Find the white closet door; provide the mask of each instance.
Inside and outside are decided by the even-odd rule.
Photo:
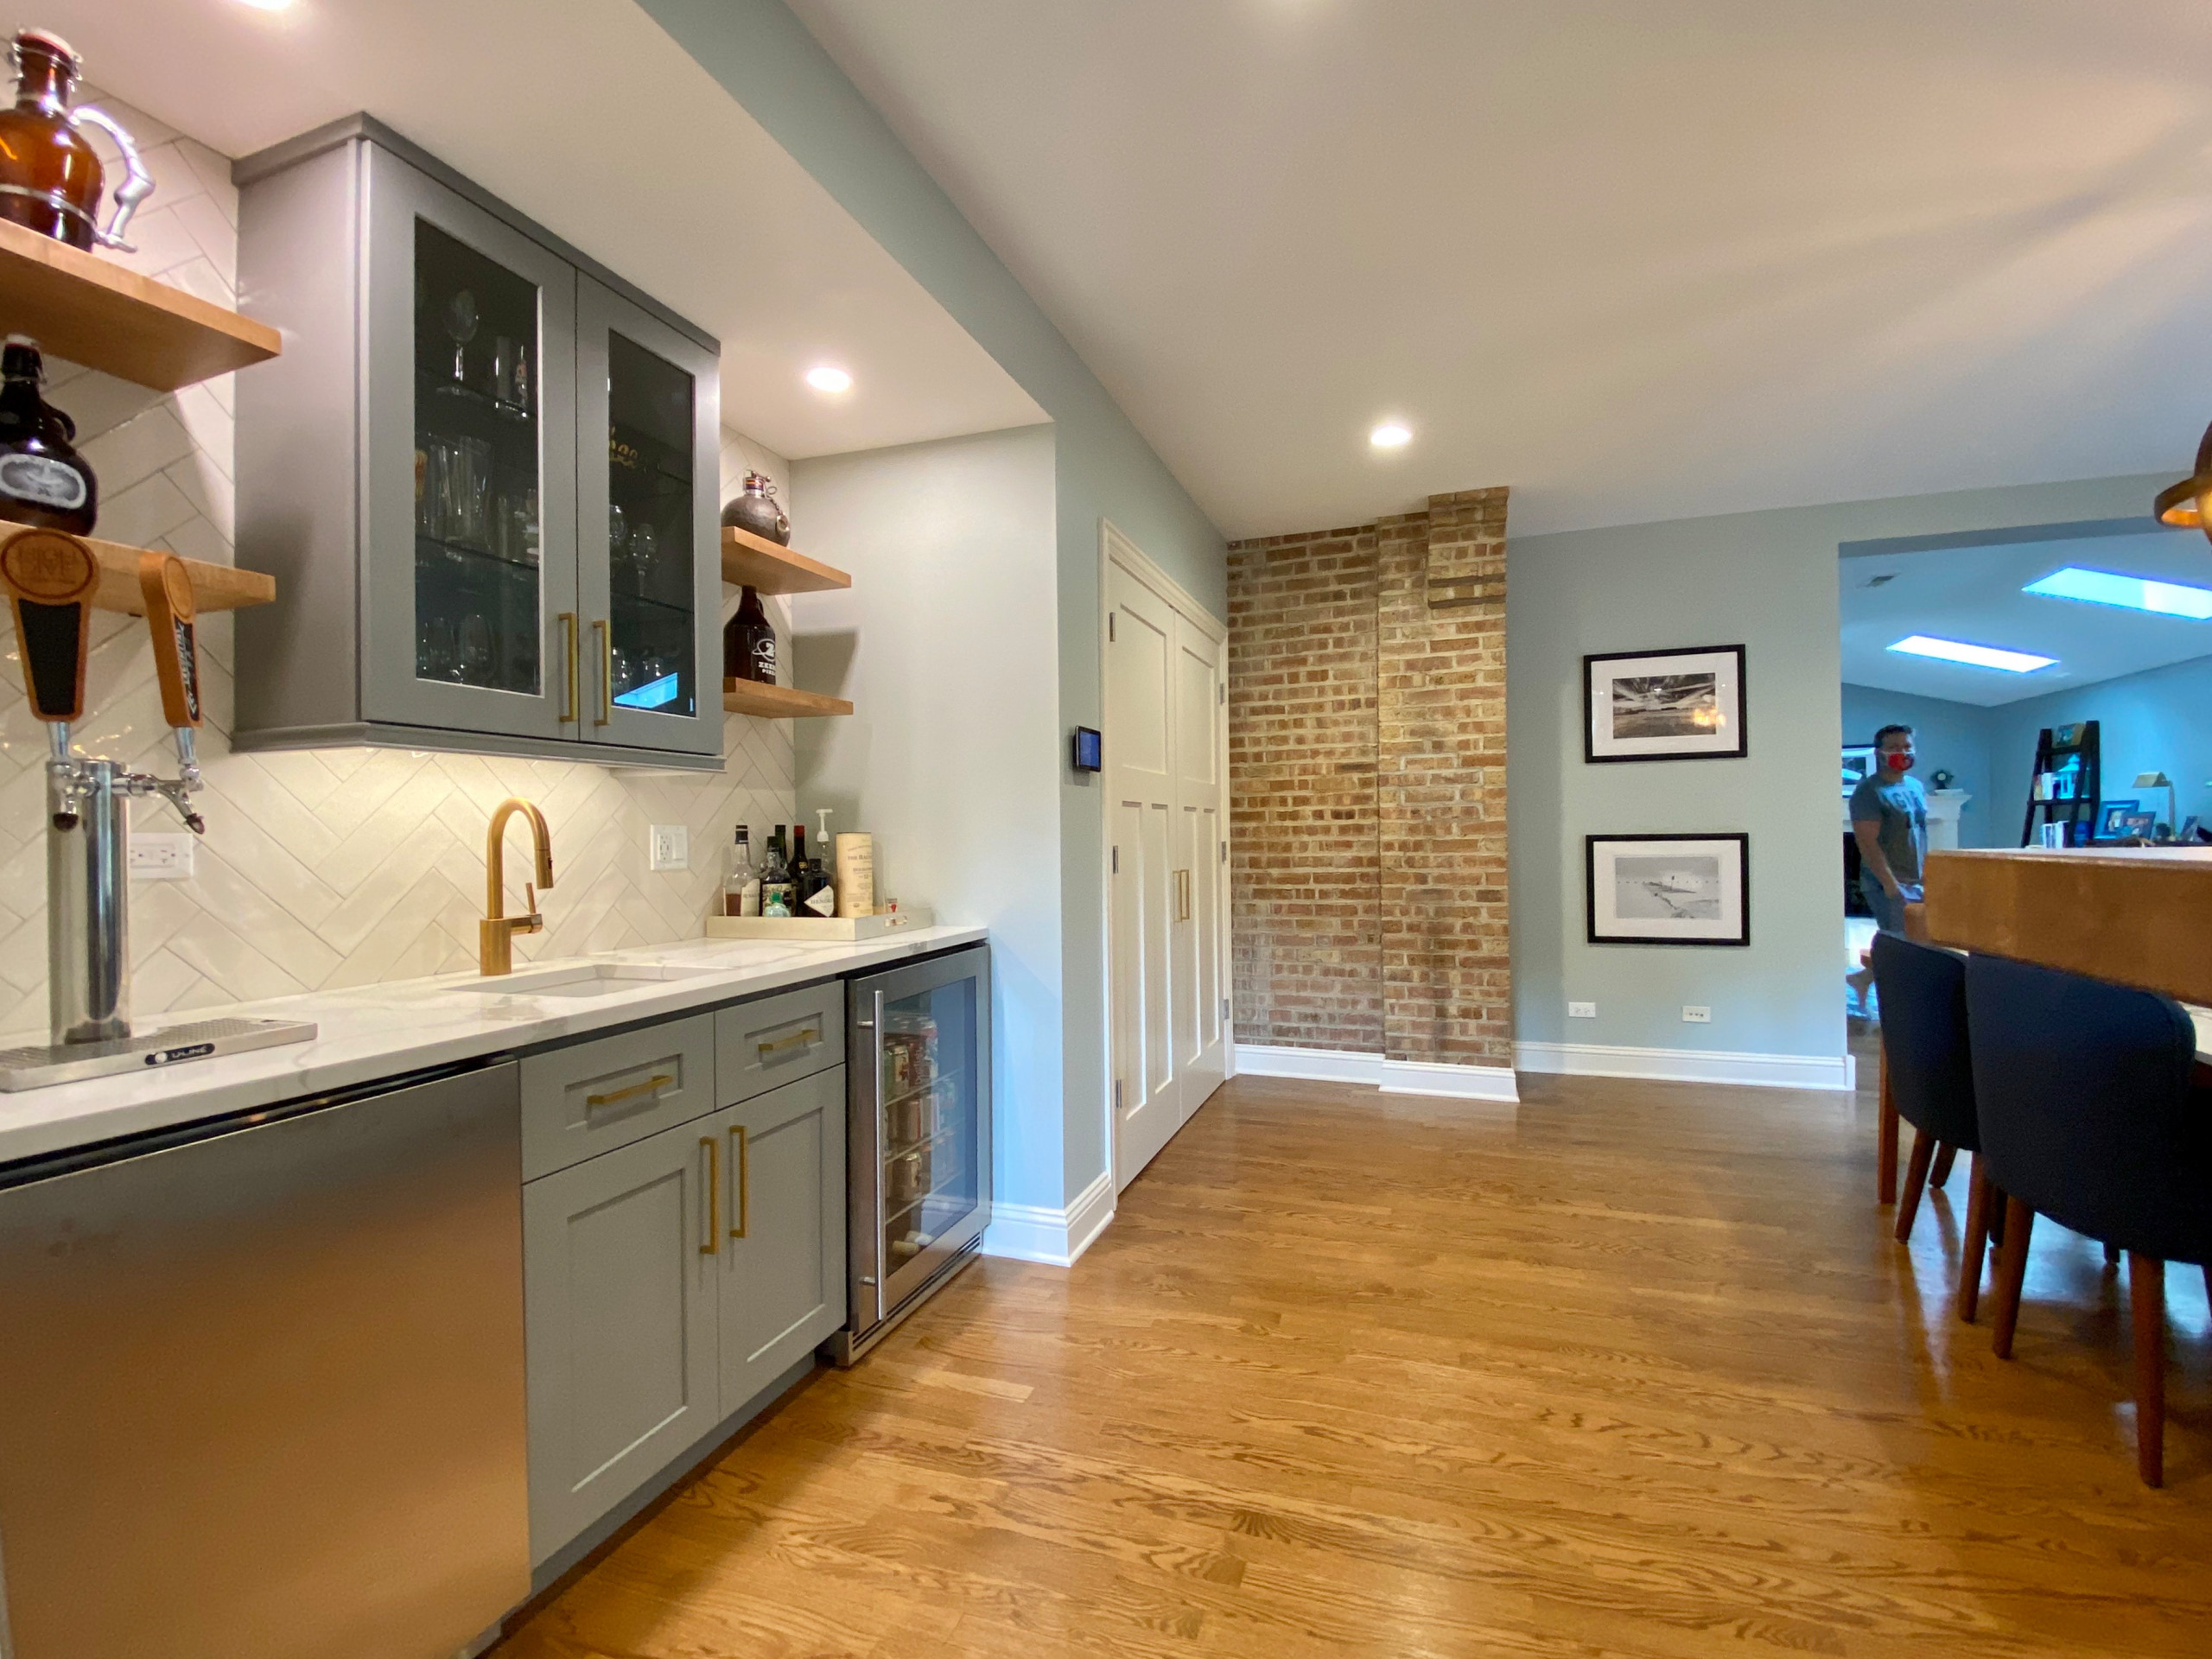
[[[1225,793],[1219,715],[1224,664],[1223,644],[1183,616],[1176,616],[1176,676],[1172,765],[1175,776],[1177,906],[1172,964],[1175,1067],[1180,1085],[1183,1121],[1187,1121],[1223,1083],[1225,1074],[1222,926],[1225,842],[1221,823]]]
[[[1158,596],[1117,565],[1109,568],[1110,632],[1107,659],[1107,729],[1105,752],[1114,868],[1112,875],[1111,1002],[1117,1185],[1126,1186],[1180,1127],[1184,1118],[1175,1065],[1173,987],[1177,822],[1174,706],[1178,669],[1177,614]]]

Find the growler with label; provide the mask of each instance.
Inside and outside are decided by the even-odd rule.
[[[0,106],[0,217],[79,249],[104,247],[130,251],[123,233],[133,211],[155,186],[127,130],[94,106],[71,106],[82,62],[65,41],[43,30],[24,29],[15,35],[9,52],[18,79],[14,106]],[[111,192],[111,215],[105,228],[97,221],[105,175],[98,153],[82,131],[87,126],[104,129],[119,150],[126,176]]]
[[[66,414],[45,402],[41,395],[42,362],[38,347],[22,336],[10,336],[0,353],[0,519],[88,536],[96,522],[98,500],[96,475],[73,448],[74,424]]]

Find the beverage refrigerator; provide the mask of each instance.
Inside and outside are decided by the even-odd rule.
[[[988,947],[978,944],[849,982],[849,1312],[846,1328],[831,1339],[830,1353],[839,1364],[850,1364],[975,1257],[991,1211],[990,975]]]

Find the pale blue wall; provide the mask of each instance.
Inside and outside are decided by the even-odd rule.
[[[781,0],[641,0],[641,4],[1011,375],[1056,423],[1058,448],[1058,732],[1103,725],[1100,659],[1100,520],[1109,518],[1212,612],[1225,620],[1225,542],[1034,302]],[[1107,1167],[1103,820],[1095,785],[1064,769],[1059,775],[1066,1134],[1058,1180],[1071,1198]]]
[[[1967,848],[2016,844],[2020,803],[2009,792],[1993,802],[1991,772],[1993,735],[1997,709],[1846,683],[1841,688],[1842,741],[1847,746],[1864,746],[1884,724],[1902,723],[1915,728],[1917,777],[1929,788],[1935,772],[1947,769],[1955,774],[1955,787],[1967,791],[1970,798],[1961,816],[1959,845]]]
[[[1517,1034],[1525,1040],[1834,1057],[1845,1053],[1836,758],[1841,742],[1836,560],[1842,542],[2141,516],[2163,479],[2133,477],[1842,504],[1516,538],[1509,542],[1509,705],[1512,900]],[[1751,836],[1751,944],[1745,949],[1591,946],[1584,941],[1583,835],[1643,830],[1747,830]],[[1741,643],[1747,646],[1748,759],[1591,766],[1581,759],[1581,656],[1586,652]],[[1597,1001],[1599,1019],[1567,1020],[1567,999]],[[1710,1026],[1681,1023],[1682,1003],[1710,1005]]]
[[[2017,818],[2026,800],[2040,728],[2090,718],[2099,721],[2102,794],[2106,798],[2137,798],[2164,822],[2168,811],[2165,790],[2136,790],[2132,780],[2141,772],[2164,770],[2176,783],[2177,809],[2183,819],[2193,813],[2212,823],[2212,656],[2079,687],[2069,688],[1997,709],[1993,749],[1993,780]],[[2017,824],[2003,844],[2018,844]]]

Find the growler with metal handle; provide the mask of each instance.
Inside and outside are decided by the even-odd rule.
[[[14,107],[0,110],[0,217],[79,249],[103,247],[133,252],[123,234],[137,207],[155,188],[128,132],[110,116],[92,106],[71,107],[71,98],[83,66],[77,54],[59,35],[28,29],[15,35],[10,54],[19,82]],[[107,133],[121,155],[125,177],[113,191],[111,218],[105,228],[97,221],[105,171],[98,153],[81,129],[95,126]]]

